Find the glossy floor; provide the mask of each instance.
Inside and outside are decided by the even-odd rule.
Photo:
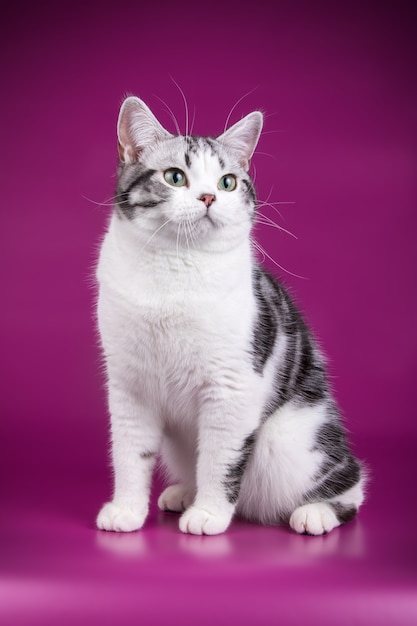
[[[357,519],[323,537],[297,536],[287,528],[266,528],[236,520],[226,534],[214,537],[185,536],[179,532],[177,515],[158,513],[154,497],[150,516],[142,532],[127,534],[108,533],[94,530],[94,515],[107,494],[106,474],[58,472],[52,477],[41,473],[24,477],[16,475],[9,486],[1,517],[1,588],[0,621],[6,625],[57,624],[190,624],[236,623],[243,624],[368,624],[410,626],[417,623],[417,544],[414,526],[415,510],[406,481],[414,465],[411,446],[399,443],[391,452],[392,468],[386,461],[386,447],[382,442],[374,452],[371,461],[373,477],[368,502]]]

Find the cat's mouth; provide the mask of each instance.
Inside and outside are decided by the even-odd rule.
[[[202,219],[205,220],[207,220],[212,226],[216,227],[220,226],[219,225],[213,218],[210,212],[209,207]]]
[[[191,224],[197,228],[198,228],[198,225],[210,224],[213,228],[219,228],[221,225],[215,217],[209,207],[203,211],[187,217],[184,221],[191,225]]]
[[[180,231],[188,232],[192,236],[201,239],[210,234],[210,232],[217,231],[225,225],[210,207],[199,207],[199,209],[186,211],[173,220],[173,224],[176,224]]]

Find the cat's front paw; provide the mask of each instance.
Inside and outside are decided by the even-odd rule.
[[[140,529],[143,525],[147,515],[147,511],[140,512],[132,510],[128,507],[122,507],[111,502],[104,504],[98,516],[96,522],[98,528],[102,530],[120,532],[131,532]]]
[[[289,522],[290,526],[298,533],[302,534],[321,535],[329,532],[334,528],[340,525],[335,513],[330,505],[323,503],[312,503],[298,507],[291,516]]]
[[[196,535],[214,535],[222,533],[228,528],[231,520],[231,515],[227,515],[218,513],[213,513],[205,509],[196,506],[192,506],[181,516],[179,524],[180,530],[184,533],[188,533]]]
[[[182,513],[192,504],[194,497],[190,490],[184,485],[178,484],[167,487],[160,496],[158,500],[158,506],[163,511],[168,511]]]

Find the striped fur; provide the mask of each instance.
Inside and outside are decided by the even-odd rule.
[[[352,519],[363,501],[364,471],[350,449],[339,412],[327,380],[324,359],[307,326],[284,287],[254,260],[251,233],[256,214],[256,194],[247,170],[261,130],[262,114],[253,112],[217,138],[173,136],[163,129],[145,104],[136,98],[128,98],[122,106],[118,126],[120,163],[115,207],[101,251],[97,272],[99,284],[98,321],[107,369],[115,487],[112,501],[104,505],[97,519],[98,528],[126,532],[142,527],[147,515],[151,476],[159,454],[171,483],[158,500],[161,509],[181,512],[180,530],[194,534],[216,534],[226,530],[234,514],[266,524],[289,523],[297,533],[322,534]],[[236,186],[226,190],[222,182],[225,176],[236,181]],[[167,174],[174,168],[178,174],[174,182]]]

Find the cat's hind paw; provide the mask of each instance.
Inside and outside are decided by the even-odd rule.
[[[205,509],[196,506],[192,506],[180,517],[179,527],[182,532],[197,535],[214,535],[222,533],[228,528],[231,520],[231,516],[217,513],[212,513]]]
[[[192,503],[194,498],[189,489],[185,485],[177,484],[168,487],[163,491],[158,500],[158,506],[160,510],[181,513],[185,511]]]
[[[291,528],[300,534],[321,535],[329,532],[340,524],[334,511],[330,505],[326,503],[311,503],[298,507],[292,514],[289,521]]]
[[[128,507],[122,507],[111,502],[104,505],[98,515],[96,522],[98,528],[102,530],[120,532],[131,532],[140,529],[143,525],[147,515],[147,511],[143,512],[134,511]]]

